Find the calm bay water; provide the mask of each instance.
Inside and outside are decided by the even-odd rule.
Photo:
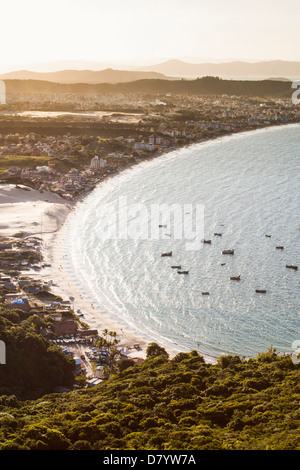
[[[300,339],[299,305],[299,271],[287,269],[285,264],[300,265],[299,242],[300,238],[299,189],[300,149],[300,125],[292,125],[239,134],[192,146],[139,165],[102,184],[86,198],[70,219],[66,247],[67,268],[78,288],[96,305],[126,328],[139,332],[146,338],[179,351],[195,349],[205,356],[216,357],[222,353],[252,357],[273,345],[280,352],[290,351],[293,341]],[[204,237],[211,240],[211,244],[203,244],[199,250],[186,251],[186,239],[174,239],[174,226],[161,228],[161,239],[103,239],[100,235],[103,228],[103,208],[105,204],[117,208],[120,198],[126,198],[127,204],[141,203],[150,210],[153,204],[204,204]],[[170,265],[180,265],[189,271],[189,275],[179,275]],[[234,248],[234,256],[220,254],[222,249]],[[174,256],[162,258],[160,253],[171,250]],[[232,281],[228,277],[241,275],[241,281]],[[266,294],[256,294],[255,289],[266,289]],[[284,245],[284,250],[277,250],[275,245]],[[216,231],[223,236],[213,236]],[[110,219],[113,226],[113,210]],[[210,295],[201,295],[206,290]]]

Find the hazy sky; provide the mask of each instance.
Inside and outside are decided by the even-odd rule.
[[[111,62],[139,59],[177,57],[191,57],[223,59],[267,59],[300,60],[299,34],[300,12],[300,0],[130,0],[6,0],[0,0],[1,12],[0,38],[1,44],[0,65],[80,59]]]

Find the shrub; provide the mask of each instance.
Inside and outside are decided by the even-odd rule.
[[[218,360],[217,363],[222,369],[224,369],[241,363],[241,361],[240,357],[236,356],[228,355],[221,355]]]
[[[147,359],[149,357],[158,356],[162,355],[166,357],[169,357],[169,355],[165,349],[154,342],[153,342],[149,344],[146,351],[146,355]]]

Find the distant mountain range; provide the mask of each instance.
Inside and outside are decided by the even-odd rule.
[[[0,73],[4,74],[20,70],[34,71],[35,72],[44,73],[55,72],[65,70],[88,70],[99,71],[107,69],[135,71],[139,71],[142,67],[152,65],[160,64],[168,61],[172,58],[168,57],[169,58],[160,58],[127,60],[120,62],[110,62],[106,61],[104,62],[78,59],[76,60],[66,60],[21,64],[0,64]],[[176,58],[184,62],[196,64],[208,63],[232,62],[233,60],[248,61],[244,59],[229,59],[222,61],[216,59],[183,57]],[[249,62],[258,62],[253,60]]]
[[[235,61],[219,63],[192,63],[179,60],[169,60],[158,64],[134,66],[124,65],[117,68],[106,68],[104,63],[98,63],[99,69],[95,70],[97,63],[88,63],[83,61],[71,62],[70,64],[79,68],[69,69],[66,62],[66,68],[58,71],[46,72],[39,72],[28,70],[13,71],[0,75],[0,79],[43,80],[52,82],[69,84],[74,83],[87,83],[91,84],[102,83],[119,83],[130,82],[145,79],[151,79],[172,80],[180,78],[188,78],[193,79],[207,76],[211,76],[231,79],[271,79],[282,80],[289,79],[291,80],[300,79],[300,62],[278,61],[265,61],[257,62]],[[82,65],[90,65],[94,69],[81,69]],[[64,63],[58,63],[63,67]]]
[[[291,62],[279,60],[256,62],[236,61],[217,63],[210,62],[204,63],[193,63],[180,60],[168,60],[164,62],[152,65],[122,65],[116,67],[112,65],[111,68],[107,68],[106,64],[98,63],[98,70],[95,70],[97,63],[89,63],[81,61],[65,63],[65,69],[63,69],[64,62],[60,62],[61,70],[50,72],[37,72],[29,70],[23,70],[11,72],[0,75],[0,79],[4,80],[8,79],[29,80],[44,80],[57,83],[121,83],[147,79],[173,80],[175,78],[195,78],[208,76],[237,79],[256,79],[281,77],[281,79],[300,79],[300,62]],[[86,66],[90,65],[91,69],[85,68],[83,70],[82,65]],[[74,68],[70,69],[71,64]]]
[[[230,77],[234,78],[243,77],[269,77],[267,78],[280,77],[288,78],[295,77],[300,77],[300,62],[276,61],[265,61],[252,63],[240,61],[234,61],[226,63],[203,63],[199,64],[189,63],[178,60],[170,60],[163,63],[155,65],[140,67],[139,70],[157,72],[171,76],[195,78],[205,76],[209,76]]]
[[[0,80],[39,80],[64,84],[87,83],[87,84],[108,83],[112,84],[119,83],[130,82],[145,79],[157,79],[174,80],[174,77],[168,77],[161,73],[149,71],[131,71],[108,69],[99,71],[87,70],[65,70],[45,73],[41,73],[24,70],[12,72],[0,75]]]

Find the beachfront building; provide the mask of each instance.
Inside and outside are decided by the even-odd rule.
[[[155,134],[154,134],[149,137],[149,144],[155,146],[160,146],[162,143],[162,138],[158,136]]]
[[[53,325],[53,330],[56,336],[75,335],[77,334],[78,327],[77,323],[73,320],[67,320],[63,321],[55,321]]]
[[[152,151],[154,150],[154,148],[153,144],[147,143],[144,142],[144,140],[141,142],[136,142],[134,146],[134,150],[140,150],[145,151],[143,150]]]
[[[95,156],[91,161],[91,168],[97,169],[101,168],[105,168],[106,166],[106,160],[101,159],[100,160],[98,156]]]
[[[21,292],[17,293],[14,293],[6,294],[4,301],[7,308],[15,309],[16,308],[21,309],[25,311],[29,311],[31,307],[28,300],[28,297],[23,294]]]
[[[0,83],[0,104],[4,104],[5,106],[6,102],[6,87],[5,82],[1,80]]]

